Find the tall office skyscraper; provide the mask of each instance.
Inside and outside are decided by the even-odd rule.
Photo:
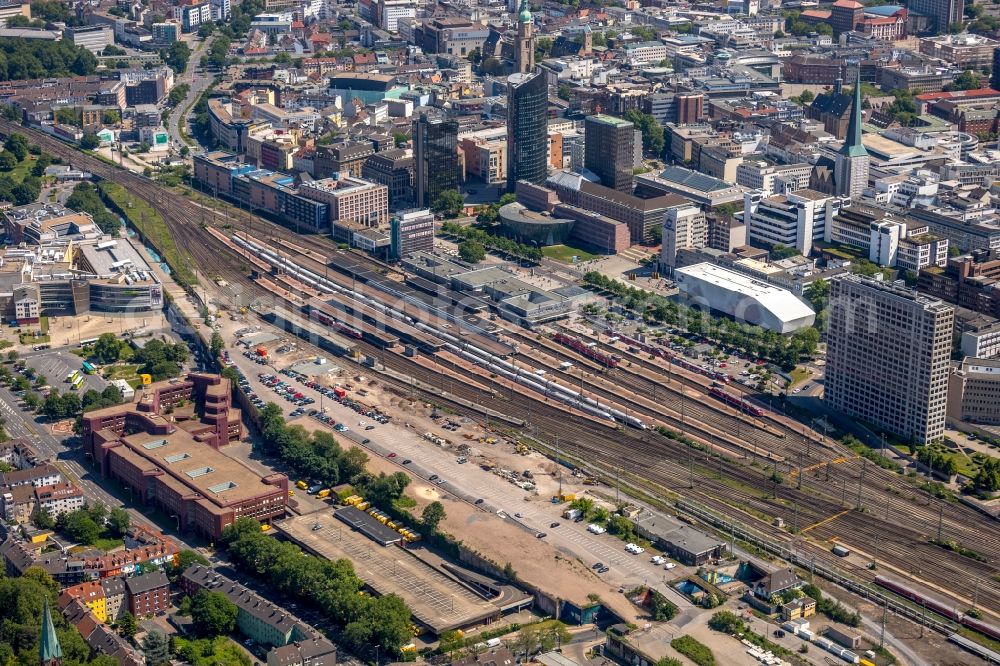
[[[862,113],[860,71],[854,90],[854,97],[847,135],[844,144],[836,158],[834,178],[837,194],[854,198],[860,197],[868,183],[870,158],[862,142]]]
[[[418,206],[431,206],[439,193],[445,190],[458,188],[458,166],[457,141],[458,125],[457,121],[438,118],[428,118],[426,114],[422,114],[414,123],[413,140],[414,144],[415,180],[415,193]]]
[[[993,52],[992,67],[990,84],[995,90],[1000,84],[1000,47],[996,47]]]
[[[930,442],[944,434],[954,314],[954,308],[940,300],[894,284],[888,284],[853,274],[835,276],[831,281],[827,359],[825,378],[825,399],[831,407],[917,442]]]
[[[507,190],[513,192],[518,180],[527,180],[536,184],[543,184],[547,176],[548,150],[547,115],[548,109],[548,87],[544,75],[535,73],[532,17],[526,1],[522,0],[518,21],[518,31],[516,49],[516,62],[517,72],[508,77],[507,141],[508,145],[507,166]]]
[[[585,117],[585,167],[601,178],[602,184],[618,191],[631,193],[633,186],[633,166],[635,159],[635,129],[633,123],[613,116],[599,114]]]
[[[963,0],[911,0],[907,6],[910,11],[928,17],[933,24],[935,31],[939,33],[947,33],[950,25],[954,23],[961,23],[963,19],[964,5]]]
[[[515,73],[508,77],[507,139],[508,145],[507,168],[507,189],[514,192],[518,180],[526,180],[536,184],[543,184],[547,178],[548,150],[547,116],[548,104],[548,88],[544,74]]]
[[[516,73],[533,73],[535,68],[534,42],[533,35],[533,20],[526,0],[522,0],[519,11],[518,22],[518,31],[516,43]]]

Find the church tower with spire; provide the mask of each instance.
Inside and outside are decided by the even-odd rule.
[[[535,68],[533,22],[527,0],[522,0],[519,10],[518,19],[518,28],[516,44],[516,73],[533,73]]]
[[[845,142],[837,156],[835,165],[834,176],[836,194],[854,199],[859,198],[868,183],[870,158],[862,142],[862,104],[860,70],[854,89],[854,97],[847,135]]]
[[[60,666],[63,655],[51,615],[48,599],[44,602],[39,652],[40,666]]]

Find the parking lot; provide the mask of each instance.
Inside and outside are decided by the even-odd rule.
[[[84,377],[84,381],[79,390],[80,394],[91,389],[101,392],[109,383],[97,374],[88,375],[82,373],[82,367],[83,359],[71,353],[67,348],[63,350],[50,350],[26,353],[23,357],[27,364],[46,377],[47,384],[61,392],[70,390],[69,384],[64,381],[70,373],[79,370]]]
[[[383,547],[362,534],[353,530],[327,512],[284,520],[275,527],[316,554],[332,560],[347,558],[351,560],[359,577],[380,594],[394,593],[403,598],[412,610],[415,618],[433,629],[435,633],[470,624],[500,614],[497,607],[396,546]]]

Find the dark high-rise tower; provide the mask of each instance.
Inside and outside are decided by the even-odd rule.
[[[963,0],[911,0],[907,5],[909,11],[928,17],[934,25],[934,29],[937,33],[946,34],[951,24],[961,23],[963,19],[964,5]]]
[[[844,144],[836,158],[834,177],[837,194],[854,198],[859,197],[868,183],[870,158],[862,142],[862,128],[861,82],[859,73],[854,90],[854,97],[847,135]]]
[[[631,193],[633,184],[633,165],[635,158],[635,128],[633,123],[613,116],[599,114],[585,117],[585,167],[599,177],[603,185],[618,191]]]
[[[458,164],[457,143],[458,121],[436,118],[432,119],[423,114],[414,123],[413,135],[415,171],[414,175],[417,206],[430,206],[438,195],[445,190],[458,188]]]
[[[547,117],[548,103],[548,88],[544,74],[515,73],[508,77],[507,142],[508,146],[507,167],[507,189],[514,192],[518,180],[526,180],[536,184],[543,184],[547,177],[548,149]]]
[[[990,86],[994,89],[1000,89],[1000,47],[995,47],[993,53],[991,81]]]

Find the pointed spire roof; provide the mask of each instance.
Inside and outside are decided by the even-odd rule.
[[[849,157],[858,157],[867,155],[867,152],[862,143],[862,102],[860,70],[854,88],[853,101],[851,115],[849,122],[848,131],[842,151],[843,154]]]
[[[44,603],[39,654],[40,663],[44,665],[56,662],[61,659],[63,655],[53,622],[47,598]]]

